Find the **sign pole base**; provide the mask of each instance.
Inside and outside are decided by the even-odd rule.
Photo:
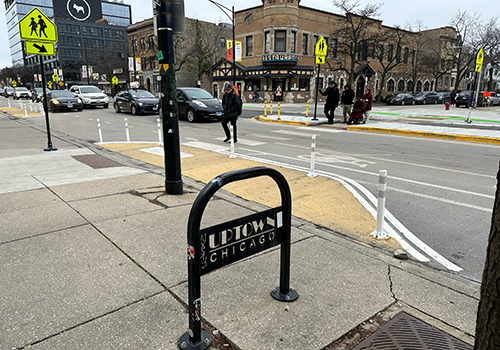
[[[204,350],[208,348],[211,344],[211,337],[209,333],[202,329],[201,332],[201,336],[202,340],[196,344],[192,344],[189,340],[190,334],[189,336],[189,332],[184,333],[179,339],[178,341],[178,345],[180,349],[195,350]]]
[[[297,291],[296,292],[293,288],[289,288],[289,292],[288,294],[284,294],[280,293],[279,289],[281,288],[277,287],[271,291],[271,294],[273,298],[279,301],[286,302],[292,302],[298,299],[299,295]]]

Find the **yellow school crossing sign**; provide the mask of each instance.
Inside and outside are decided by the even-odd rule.
[[[483,48],[480,48],[480,49],[476,57],[476,65],[475,70],[476,72],[480,72],[484,57]]]
[[[30,41],[35,42],[57,42],[57,29],[54,23],[38,8],[34,7],[31,11],[26,14],[19,22],[19,26],[20,36],[22,40]]]
[[[25,50],[26,54],[37,55],[47,55],[51,56],[55,55],[54,43],[42,42],[33,42],[25,41]]]
[[[117,83],[118,85],[118,78],[115,76],[113,76],[112,79],[112,84],[116,85]]]
[[[327,53],[327,45],[325,40],[323,36],[318,40],[318,41],[315,47],[315,52],[316,60],[315,62],[319,64],[324,64]]]

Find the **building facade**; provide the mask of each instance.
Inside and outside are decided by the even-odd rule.
[[[423,33],[405,32],[405,41],[395,45],[390,42],[371,43],[359,48],[357,55],[353,58],[342,54],[340,48],[342,38],[331,34],[338,33],[349,18],[340,15],[299,5],[301,0],[262,0],[262,5],[235,12],[236,40],[242,42],[242,59],[238,62],[236,79],[239,90],[244,91],[242,98],[246,101],[250,101],[255,87],[261,91],[260,96],[267,100],[273,99],[278,88],[283,92],[283,101],[288,102],[303,102],[313,100],[315,96],[316,80],[319,71],[318,83],[320,88],[325,88],[329,80],[335,80],[342,88],[350,79],[349,69],[353,60],[354,74],[352,78],[353,88],[359,96],[365,88],[370,87],[376,94],[383,85],[382,95],[427,90],[451,91],[452,66],[436,79],[442,82],[440,87],[430,69],[419,69],[418,74],[414,74],[417,58],[417,38],[423,36]],[[224,84],[232,81],[232,61],[221,60],[214,69],[210,79],[212,92],[222,93]],[[394,37],[395,28],[384,26],[380,20],[369,20],[367,26],[367,36],[383,38]],[[435,37],[445,47],[450,47],[456,38],[454,28],[446,27],[433,31],[428,31],[425,35]],[[327,42],[328,50],[325,64],[317,65],[315,55],[315,45],[322,36]],[[398,61],[397,66],[384,74],[384,68],[395,56]]]
[[[12,62],[14,66],[24,66],[36,68],[42,58],[47,79],[57,70],[61,78],[68,84],[83,83],[98,83],[102,74],[109,75],[112,69],[104,66],[105,61],[126,62],[127,50],[127,37],[125,29],[131,22],[131,7],[120,0],[112,1],[86,0],[5,0],[6,19]],[[57,25],[58,41],[55,45],[55,56],[26,55],[19,35],[18,22],[24,15],[30,11],[36,6]],[[82,74],[82,66],[90,66],[94,68],[90,77],[84,78],[86,74]]]

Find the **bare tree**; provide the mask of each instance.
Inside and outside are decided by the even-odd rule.
[[[497,175],[497,187],[493,211],[491,228],[488,241],[487,252],[481,287],[481,295],[478,309],[476,326],[475,343],[474,350],[485,350],[500,349],[500,267],[500,169]]]
[[[443,44],[439,37],[434,36],[426,42],[425,50],[422,52],[421,59],[421,66],[423,71],[429,73],[433,77],[435,82],[433,86],[438,87],[438,80],[446,74],[450,72],[455,62],[455,57],[447,49],[443,49]]]
[[[497,18],[492,18],[479,28],[479,33],[480,41],[480,45],[483,49],[485,54],[485,59],[484,63],[490,63],[491,65],[489,72],[488,90],[491,91],[493,90],[493,73],[494,69],[500,67],[500,26]],[[484,64],[482,68],[485,68]]]
[[[409,36],[410,46],[412,47],[411,62],[411,79],[413,83],[413,87],[411,93],[415,94],[416,84],[418,76],[423,70],[422,57],[425,45],[426,45],[428,38],[421,33],[426,29],[423,24],[422,20],[417,20],[415,27],[409,26],[409,30],[415,33],[415,35]]]
[[[360,64],[359,55],[363,56],[364,52],[368,47],[372,47],[376,40],[376,36],[370,28],[378,29],[380,13],[379,11],[383,4],[369,4],[361,8],[359,2],[352,2],[349,0],[334,0],[332,4],[345,13],[345,18],[341,23],[339,29],[330,34],[330,38],[337,40],[336,51],[337,49],[337,57],[333,59],[338,70],[345,71],[349,76],[348,82],[352,86],[356,66]]]

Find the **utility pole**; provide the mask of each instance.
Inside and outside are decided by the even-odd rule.
[[[180,151],[179,130],[177,110],[177,98],[175,74],[174,53],[174,43],[173,38],[174,32],[178,33],[184,31],[184,0],[154,0],[158,43],[158,53],[161,82],[160,107],[164,139],[165,188],[167,193],[172,194],[183,194],[183,186],[181,174]],[[135,67],[135,56],[134,58],[134,69]]]

